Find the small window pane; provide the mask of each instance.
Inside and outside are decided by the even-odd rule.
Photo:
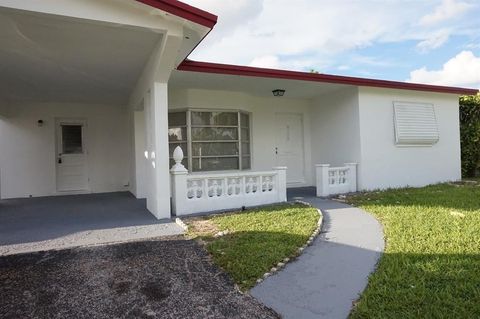
[[[238,112],[192,112],[191,115],[192,119],[191,120],[193,125],[207,126],[211,125],[230,126],[238,126]]]
[[[243,156],[248,155],[250,155],[250,143],[242,143],[242,154]]]
[[[238,128],[192,128],[192,140],[195,141],[219,140],[238,140]]]
[[[251,167],[251,160],[249,156],[247,157],[242,157],[242,169],[250,169]]]
[[[173,157],[173,153],[176,147],[179,146],[180,146],[182,150],[184,155],[184,159],[182,163],[185,165],[185,164],[188,160],[187,159],[188,154],[187,151],[187,143],[170,143],[169,146],[169,157]]]
[[[169,128],[168,133],[169,131],[169,141],[186,141],[187,139],[187,129],[185,128]]]
[[[226,170],[239,169],[239,162],[238,157],[233,157],[229,158],[205,158],[199,159],[194,157],[192,161],[194,171],[207,171],[222,170]]]
[[[83,153],[82,140],[82,125],[62,125],[62,154],[79,154]]]
[[[249,129],[246,129],[242,128],[241,131],[241,135],[242,141],[250,141],[250,134]]]
[[[239,151],[238,150],[238,142],[228,142],[222,143],[224,142],[208,143],[200,143],[192,143],[192,150],[193,156],[208,156],[231,155],[238,155]]]
[[[249,115],[244,113],[241,113],[241,126],[247,128],[249,128]]]
[[[172,112],[168,114],[168,124],[170,127],[175,126],[186,126],[186,112]]]

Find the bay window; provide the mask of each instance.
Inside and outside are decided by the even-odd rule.
[[[250,117],[248,113],[239,111],[231,111],[193,110],[173,111],[169,113],[169,144],[170,164],[173,165],[172,153],[174,149],[179,145],[182,149],[186,159],[183,163],[189,171],[205,171],[250,169],[251,164],[250,151]]]

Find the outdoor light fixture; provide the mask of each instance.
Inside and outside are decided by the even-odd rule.
[[[272,91],[273,95],[276,97],[280,97],[284,96],[285,92],[285,90],[283,89],[276,89]]]

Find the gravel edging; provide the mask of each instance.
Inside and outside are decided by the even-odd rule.
[[[188,232],[188,225],[185,223],[184,223],[182,219],[178,217],[175,218],[175,223],[181,227],[185,232],[185,233]]]
[[[298,200],[296,200],[292,203],[304,204],[303,205],[314,208],[316,209],[319,215],[319,219],[318,220],[316,229],[312,233],[308,240],[302,247],[298,248],[295,256],[285,258],[274,267],[271,268],[269,272],[264,273],[264,275],[256,280],[257,285],[267,278],[282,270],[288,263],[293,261],[299,257],[303,253],[306,248],[312,244],[315,239],[320,233],[322,227],[323,215],[321,210],[311,205],[310,203]]]

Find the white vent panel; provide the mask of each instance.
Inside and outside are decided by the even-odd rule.
[[[394,113],[395,135],[396,145],[432,145],[438,142],[439,136],[438,126],[435,114],[434,104],[404,102],[394,102]]]

